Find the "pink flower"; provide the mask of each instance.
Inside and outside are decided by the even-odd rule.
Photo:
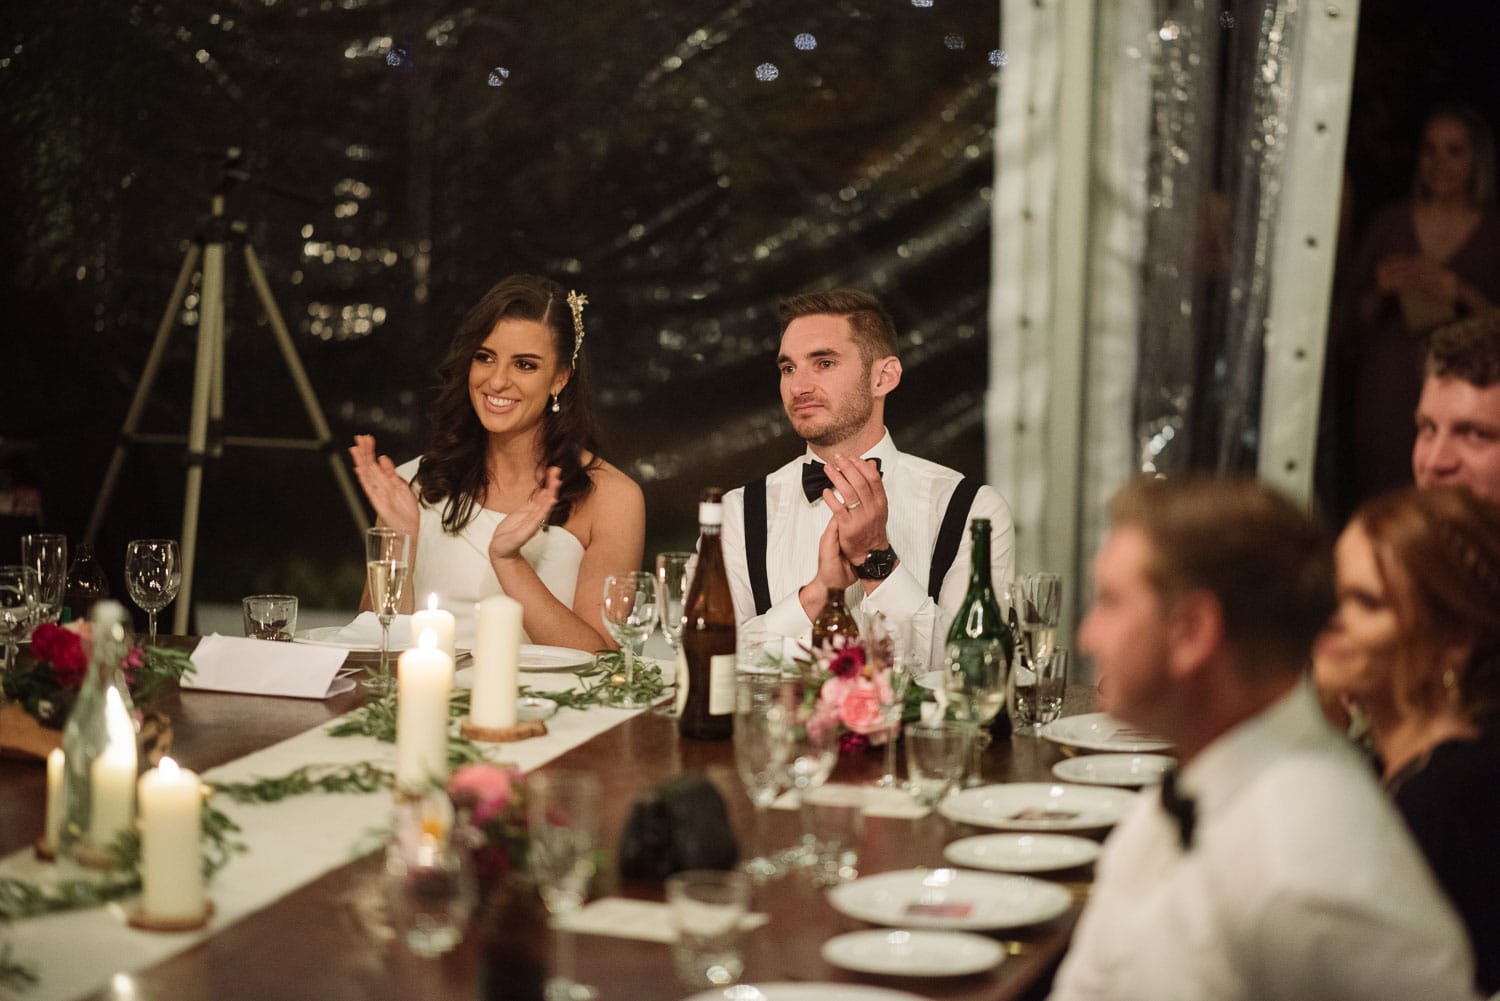
[[[865,735],[884,730],[886,726],[881,714],[881,695],[876,682],[866,679],[859,679],[852,684],[844,695],[839,707],[839,719],[849,730]]]
[[[504,810],[510,804],[513,794],[513,784],[520,776],[513,769],[486,763],[478,763],[464,766],[455,771],[448,782],[447,790],[455,805],[469,810],[472,823],[481,827]]]

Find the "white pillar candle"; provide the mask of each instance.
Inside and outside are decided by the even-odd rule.
[[[200,782],[195,772],[180,768],[169,756],[142,777],[138,785],[141,829],[142,912],[150,918],[188,920],[201,916],[206,905],[200,853]]]
[[[89,839],[98,851],[107,851],[121,832],[130,826],[134,818],[134,797],[138,773],[135,725],[116,688],[110,686],[105,693],[105,709],[106,745],[90,767],[90,808]]]
[[[110,747],[93,762],[91,770],[90,818],[89,839],[100,852],[108,850],[121,832],[127,829],[133,820],[135,787],[137,775],[137,757],[133,746],[114,745]]]
[[[514,727],[517,721],[518,679],[522,625],[522,605],[507,596],[500,595],[485,599],[477,604],[475,645],[473,653],[473,683],[471,695],[470,722],[473,726],[488,728]]]
[[[456,659],[455,635],[456,631],[455,618],[451,612],[438,607],[438,596],[431,592],[427,609],[416,611],[413,615],[411,625],[411,635],[419,638],[424,630],[432,630],[437,638],[437,648],[447,654],[450,659]]]
[[[431,782],[444,780],[447,775],[447,740],[449,717],[448,707],[453,675],[453,660],[437,647],[437,636],[429,630],[419,634],[419,645],[402,653],[398,659],[397,754],[397,787],[409,789],[426,789]]]
[[[59,748],[55,748],[49,752],[47,760],[47,784],[44,839],[48,847],[55,852],[58,848],[62,822],[65,809],[62,787],[65,763],[64,752]]]

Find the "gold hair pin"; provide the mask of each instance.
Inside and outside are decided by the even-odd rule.
[[[570,365],[576,368],[577,360],[584,338],[584,329],[582,317],[583,309],[588,301],[587,296],[578,294],[575,290],[570,290],[566,299],[572,312],[575,334],[575,343]]]

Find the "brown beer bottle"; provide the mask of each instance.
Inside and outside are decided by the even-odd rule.
[[[832,641],[835,636],[844,636],[847,643],[858,639],[859,633],[856,621],[846,604],[844,590],[840,588],[830,588],[824,605],[823,605],[812,625],[811,643],[815,654]]]
[[[721,546],[722,490],[710,487],[703,492],[699,507],[700,537],[696,569],[684,602],[684,620],[678,676],[680,706],[679,731],[683,737],[695,739],[725,739],[732,736],[735,695],[736,650],[736,618]]]

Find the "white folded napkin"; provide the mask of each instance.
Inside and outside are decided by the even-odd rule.
[[[550,921],[551,928],[587,934],[637,939],[663,943],[675,942],[678,936],[672,922],[670,907],[665,903],[615,897],[608,897],[594,900],[578,911],[554,916]],[[741,931],[750,931],[769,922],[769,916],[759,912],[745,914],[740,924]]]
[[[846,783],[827,783],[821,788],[847,795],[858,794],[864,816],[905,819],[918,819],[930,814],[931,808],[920,805],[905,789],[855,785]],[[774,809],[795,810],[799,808],[800,798],[797,790],[790,790],[778,797],[772,804]]]
[[[380,649],[382,632],[378,617],[373,611],[359,612],[355,619],[328,636],[322,641],[356,649]],[[411,614],[397,614],[390,627],[389,649],[395,653],[411,647]]]
[[[213,635],[202,638],[191,656],[196,672],[183,678],[182,688],[261,695],[322,699],[353,688],[352,680],[334,678],[347,655],[347,651],[326,647]]]

